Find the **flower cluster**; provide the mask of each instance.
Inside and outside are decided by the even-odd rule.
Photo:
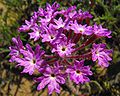
[[[21,32],[27,32],[31,39],[38,44],[36,46],[32,48],[28,43],[24,46],[19,36],[17,38],[13,38],[12,40],[14,44],[14,46],[9,47],[10,51],[10,55],[11,57],[10,62],[16,62],[18,67],[22,65],[23,69],[22,73],[28,73],[29,75],[33,75],[37,70],[41,75],[41,77],[35,79],[36,82],[40,82],[37,88],[39,90],[43,89],[45,86],[49,86],[48,87],[49,94],[52,94],[53,91],[60,93],[60,85],[65,83],[68,77],[72,81],[77,84],[88,82],[90,81],[89,76],[93,74],[91,70],[92,65],[84,65],[86,59],[87,60],[92,60],[94,64],[94,62],[98,63],[98,65],[104,67],[108,67],[111,60],[110,54],[112,53],[112,50],[110,50],[106,49],[106,45],[101,43],[99,44],[92,43],[96,40],[102,37],[106,37],[110,38],[111,31],[102,27],[102,25],[96,25],[98,24],[90,25],[88,21],[92,18],[92,16],[88,11],[84,12],[80,9],[77,11],[75,6],[71,6],[71,7],[65,10],[59,10],[60,5],[55,2],[52,6],[49,4],[47,4],[46,9],[39,8],[39,10],[33,14],[29,21],[25,19],[25,24],[20,27],[19,30]],[[92,48],[86,51],[84,48],[90,44],[93,44]],[[42,49],[42,44],[46,45],[47,48]],[[79,51],[83,48],[85,52]]]

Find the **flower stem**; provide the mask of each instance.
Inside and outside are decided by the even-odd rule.
[[[82,35],[83,34],[76,34],[74,38],[73,37],[73,42],[76,43],[77,43]]]
[[[65,59],[64,58],[63,62],[69,64],[67,65],[72,65]]]
[[[91,43],[95,40],[97,39],[96,35],[93,35],[89,38],[91,39],[89,39],[85,42],[79,47],[75,49],[72,53],[76,52],[76,51],[80,50]]]
[[[85,58],[90,58],[92,54],[90,53],[92,52],[88,52],[88,53],[81,55],[69,56],[65,57],[68,58],[72,58],[70,59],[76,58],[74,59]]]
[[[68,34],[68,43],[71,38],[72,36],[72,30],[70,30]]]
[[[47,64],[51,64],[57,61],[59,59],[53,59],[55,60],[51,60],[47,62]]]
[[[45,55],[44,54],[44,58],[57,58],[57,56]]]

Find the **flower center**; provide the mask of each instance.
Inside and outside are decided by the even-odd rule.
[[[51,39],[54,39],[54,36],[50,36]]]
[[[99,56],[99,52],[97,51],[96,50],[96,55]]]
[[[59,27],[59,28],[63,28],[64,26],[64,24],[60,24]]]
[[[55,75],[56,74],[51,74],[51,78],[52,76],[54,79]]]
[[[84,31],[80,30],[81,33]]]
[[[46,17],[47,18],[46,21],[49,22],[50,22],[51,18],[49,16],[48,18]]]
[[[79,28],[79,30],[81,33],[85,31],[84,30],[83,28]]]
[[[36,34],[36,36],[39,36],[39,31],[37,31]]]
[[[82,73],[80,70],[76,70],[76,72],[78,75]]]
[[[101,32],[99,31],[101,30],[99,30],[95,31],[96,34]]]
[[[32,63],[30,64],[35,64],[36,63],[36,59],[32,59],[30,62]]]
[[[23,58],[24,57],[21,53],[20,56],[20,58]],[[17,55],[19,55],[18,53]],[[19,54],[19,51],[18,52]]]
[[[54,80],[55,78],[55,74],[51,74],[50,77],[51,80]]]
[[[37,60],[33,59],[33,63],[37,62],[35,61]]]
[[[64,47],[63,46],[62,51],[65,51],[67,49]]]

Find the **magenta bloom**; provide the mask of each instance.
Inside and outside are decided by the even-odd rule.
[[[54,28],[52,24],[50,25],[48,26],[50,27],[44,26],[44,31],[45,29],[46,34],[41,34],[42,40],[42,42],[49,42],[53,44],[58,43],[60,38],[65,37],[65,35],[64,34],[60,34],[62,33],[60,32]],[[55,42],[54,43],[54,41],[55,41]]]
[[[38,22],[40,22],[44,25],[48,24],[48,22],[49,24],[51,20],[58,14],[57,9],[59,8],[59,4],[58,4],[55,2],[52,6],[49,4],[47,4],[46,9],[44,12],[41,8],[40,11],[41,9],[42,13],[41,15],[44,15],[44,18],[40,18],[40,21]]]
[[[101,25],[96,26],[98,25],[94,24],[93,31],[96,36],[101,37],[106,37],[111,38],[110,33],[111,35],[111,31],[107,30],[109,29],[104,28],[103,29]]]
[[[50,22],[52,18],[53,17],[49,14],[44,17],[46,18],[40,18],[40,21],[38,22],[40,22],[44,25],[48,25],[49,21]]]
[[[14,62],[15,58],[20,57],[20,53],[21,55],[20,50],[20,49],[24,49],[24,47],[22,41],[21,41],[19,36],[16,38],[12,38],[12,40],[14,44],[14,46],[11,46],[9,47],[10,51],[9,55],[11,56],[10,62]]]
[[[48,13],[49,15],[50,14],[56,11],[60,6],[59,4],[55,2],[56,3],[53,3],[52,7],[48,2],[46,8],[46,9]],[[51,13],[49,13],[49,12],[50,12]]]
[[[22,25],[19,29],[20,32],[26,32],[30,30],[33,26],[37,25],[36,22],[38,18],[38,16],[37,12],[34,12],[33,16],[30,18],[30,21],[26,20],[25,21],[25,25]]]
[[[37,90],[41,90],[42,89],[46,87],[44,86],[48,86],[49,95],[50,93],[51,95],[53,91],[58,92],[56,93],[60,93],[60,85],[58,84],[64,84],[65,82],[64,75],[60,73],[60,68],[59,67],[57,68],[53,68],[50,67],[46,68],[45,72],[42,74],[44,75],[36,79],[36,81],[40,82],[40,83],[37,88]]]
[[[73,20],[77,18],[77,14],[78,15],[76,10],[73,11],[69,13],[68,12],[68,17]]]
[[[78,24],[76,20],[75,21],[71,26],[71,29],[75,31],[73,32],[77,34],[87,35],[91,35],[93,33],[92,26],[90,26]]]
[[[20,32],[24,32],[29,31],[32,26],[34,26],[35,23],[33,19],[32,19],[29,21],[25,20],[25,25],[22,25],[19,29]]]
[[[69,7],[69,8],[65,10],[61,10],[60,13],[63,14],[66,19],[70,19],[68,18],[73,19],[77,12],[74,10],[76,10],[76,6],[73,6]]]
[[[63,21],[61,17],[57,20],[55,18],[54,21],[56,25],[53,26],[57,29],[62,28],[64,28],[64,27],[66,23],[64,22]]]
[[[29,75],[32,75],[35,70],[35,69],[39,69],[41,64],[42,64],[43,60],[42,61],[41,57],[44,53],[45,52],[40,50],[40,46],[38,46],[40,45],[36,46],[35,53],[32,49],[31,46],[27,44],[26,47],[28,48],[25,50],[21,49],[20,52],[22,53],[23,57],[24,58],[16,58],[15,61],[19,64],[16,66],[23,66],[24,67],[24,71],[23,69],[22,73],[29,73]]]
[[[109,62],[107,62],[112,60],[109,55],[112,53],[112,50],[105,49],[106,47],[106,45],[104,44],[93,44],[93,49],[91,50],[92,52],[92,60],[94,61],[98,61],[98,64],[103,67],[108,67],[109,66]]]
[[[30,39],[34,39],[34,41],[37,41],[40,37],[42,32],[43,34],[44,30],[41,26],[35,25],[37,26],[35,26],[30,29],[34,31],[30,33],[27,33],[30,35]]]
[[[57,52],[61,58],[62,57],[67,56],[71,54],[74,49],[73,50],[73,46],[75,46],[75,44],[73,43],[67,42],[67,40],[61,39],[61,42],[55,46],[57,47],[55,48],[53,48],[52,52]]]
[[[83,12],[80,8],[78,12],[78,17],[82,19],[90,18],[94,17],[87,11]]]
[[[37,88],[37,90],[41,90],[44,88],[48,87],[48,91],[50,95],[55,91],[55,92],[60,93],[60,86],[65,83],[65,79],[67,80],[71,80],[76,84],[82,84],[90,81],[89,76],[92,75],[92,71],[90,70],[92,66],[85,66],[84,63],[85,60],[89,61],[90,60],[97,62],[100,66],[104,67],[108,67],[110,61],[112,60],[110,56],[112,52],[112,50],[110,50],[106,49],[106,45],[104,44],[94,44],[92,43],[94,42],[101,37],[106,37],[110,38],[111,31],[102,27],[103,26],[94,24],[89,26],[92,15],[88,12],[90,11],[85,11],[85,12],[80,9],[78,11],[76,6],[72,6],[67,9],[63,9],[63,7],[61,11],[60,5],[55,2],[51,5],[47,3],[46,7],[45,9],[41,8],[38,9],[38,11],[34,12],[32,16],[29,21],[25,19],[25,24],[20,27],[18,31],[26,32],[30,37],[29,39],[25,37],[25,38],[22,39],[26,39],[24,43],[29,41],[32,46],[28,44],[25,45],[27,46],[23,46],[23,44],[19,37],[15,38],[11,38],[14,44],[14,46],[9,47],[10,51],[9,55],[11,56],[10,62],[15,62],[17,67],[22,67],[23,69],[22,73],[26,73],[30,75],[36,74],[35,79],[39,84]],[[70,87],[70,92],[75,92],[75,95],[79,95],[78,88],[73,88],[67,85],[71,82],[67,82],[65,86],[66,87]],[[94,45],[92,47],[91,44],[92,44]],[[39,78],[36,76],[40,76]],[[82,87],[80,87],[81,91]]]
[[[70,75],[70,79],[76,83],[77,84],[86,82],[90,81],[88,77],[86,76],[91,75],[92,75],[92,71],[90,71],[90,67],[88,66],[84,66],[84,60],[79,61],[75,60],[74,65],[75,66],[69,66],[71,67],[67,68],[66,72]]]
[[[38,13],[36,12],[34,12],[33,16],[30,18],[34,20],[34,22],[36,22],[38,18]]]
[[[38,16],[44,16],[45,14],[45,12],[43,8],[39,8],[38,11]]]

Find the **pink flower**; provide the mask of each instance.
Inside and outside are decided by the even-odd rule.
[[[87,11],[83,12],[80,8],[78,11],[78,17],[82,19],[90,18],[94,17]]]
[[[43,74],[44,75],[36,79],[37,82],[41,82],[40,83],[37,88],[37,90],[41,90],[42,89],[46,86],[48,86],[48,90],[49,94],[52,94],[53,90],[54,91],[58,93],[60,93],[60,85],[58,84],[64,84],[65,82],[64,76],[60,71],[59,67],[54,67],[56,68],[52,67],[54,68],[48,67],[47,67]]]
[[[11,39],[13,40],[14,46],[9,47],[10,51],[10,55],[11,57],[10,62],[16,62],[18,67],[22,67],[23,69],[22,73],[26,73],[30,75],[34,74],[35,70],[41,73],[37,75],[41,76],[40,77],[35,79],[39,84],[37,88],[37,90],[41,90],[46,87],[48,87],[48,91],[50,95],[54,91],[60,94],[60,86],[65,83],[65,79],[69,76],[71,80],[77,84],[88,82],[90,81],[89,77],[88,76],[92,75],[92,71],[90,70],[92,66],[84,66],[84,60],[89,60],[96,61],[100,66],[104,67],[108,67],[110,61],[112,60],[110,56],[112,52],[112,50],[110,50],[106,49],[106,45],[104,44],[93,44],[92,49],[90,44],[92,44],[97,39],[101,37],[106,37],[110,38],[111,31],[99,25],[94,24],[89,26],[92,16],[88,11],[83,12],[81,9],[77,11],[77,10],[76,6],[72,6],[67,9],[59,10],[60,5],[55,2],[53,5],[47,4],[45,9],[39,8],[39,10],[33,14],[29,21],[25,20],[25,24],[20,27],[19,30],[24,32],[28,31],[27,35],[28,34],[30,35],[30,39],[34,40],[32,43],[31,40],[26,40],[26,42],[31,42],[32,47],[28,44],[24,47],[22,42],[19,37]],[[35,47],[36,44],[41,44],[43,50],[42,51],[39,45]],[[26,37],[26,35],[24,39],[28,39]]]
[[[57,20],[55,18],[54,21],[56,25],[53,26],[57,29],[62,28],[64,28],[66,23],[64,22],[63,21],[61,17]]]
[[[45,52],[40,50],[40,46],[38,44],[36,47],[35,52],[34,52],[29,44],[26,45],[27,49],[28,50],[25,50],[21,49],[20,52],[22,53],[23,57],[23,58],[18,57],[20,58],[15,58],[15,61],[19,64],[16,66],[23,66],[24,67],[24,71],[23,69],[22,73],[29,73],[29,75],[32,75],[35,70],[40,68],[41,63],[42,65],[43,59],[41,57],[44,53]]]
[[[104,44],[93,44],[93,49],[91,50],[92,52],[92,60],[94,61],[98,61],[98,64],[103,67],[108,67],[109,66],[109,62],[107,62],[112,60],[110,57],[111,52],[112,54],[112,50],[105,49],[106,47],[106,45]]]
[[[96,36],[101,37],[106,37],[111,38],[110,33],[111,35],[111,31],[108,31],[108,29],[104,28],[103,29],[101,25],[96,26],[98,25],[94,24],[93,31]]]
[[[61,58],[62,57],[67,56],[71,54],[74,49],[73,50],[73,46],[75,46],[75,44],[73,43],[67,42],[67,40],[61,39],[61,42],[55,46],[57,47],[55,48],[53,48],[52,52],[57,52]]]
[[[11,46],[9,47],[10,51],[9,55],[11,56],[10,60],[8,61],[13,62],[14,62],[15,58],[20,57],[21,53],[20,52],[21,49],[25,49],[24,48],[23,44],[19,36],[16,38],[12,38],[12,40],[14,44],[14,46]]]
[[[30,39],[34,39],[34,41],[38,41],[36,40],[40,39],[41,35],[44,31],[45,30],[41,27],[43,26],[39,26],[37,25],[33,27],[30,29],[34,31],[30,33],[27,33],[30,35]]]
[[[73,32],[77,34],[87,35],[91,35],[93,33],[92,26],[90,26],[78,24],[76,20],[75,20],[73,24],[72,23],[70,28],[75,31]]]
[[[77,84],[86,82],[90,81],[88,77],[86,76],[91,75],[92,75],[92,71],[90,71],[90,67],[88,66],[84,66],[84,60],[79,61],[75,60],[74,65],[75,66],[71,66],[67,68],[66,72],[70,75],[70,79],[76,83]]]
[[[63,35],[61,31],[60,33],[60,31],[55,29],[51,23],[49,26],[50,27],[44,26],[44,28],[46,33],[45,34],[41,34],[42,40],[42,42],[50,42],[52,44],[58,43],[60,38],[65,37],[64,33]]]

